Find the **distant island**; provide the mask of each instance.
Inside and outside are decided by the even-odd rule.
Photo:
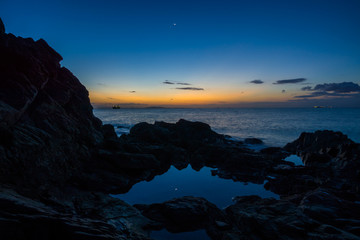
[[[145,107],[122,107],[119,105],[114,105],[110,108],[115,109],[166,109],[166,107],[155,106]]]

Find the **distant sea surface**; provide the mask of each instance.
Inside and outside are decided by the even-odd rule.
[[[166,108],[162,109],[94,109],[94,114],[103,121],[104,124],[110,124],[114,125],[118,135],[128,133],[130,128],[137,123],[142,122],[154,123],[156,121],[162,121],[174,123],[181,119],[204,122],[210,125],[212,129],[218,133],[229,135],[234,138],[240,140],[250,137],[254,137],[262,139],[266,146],[283,146],[287,143],[293,141],[298,138],[302,131],[311,132],[318,130],[329,130],[340,131],[347,135],[351,139],[356,142],[360,142],[360,109],[346,108],[278,108],[231,109],[175,109]]]

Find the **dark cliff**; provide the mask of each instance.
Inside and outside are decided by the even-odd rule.
[[[0,18],[0,210],[0,239],[7,239],[147,239],[141,228],[149,222],[136,209],[118,199],[111,198],[105,191],[94,192],[85,190],[95,183],[106,189],[103,179],[112,179],[111,184],[122,184],[122,178],[98,169],[102,161],[96,158],[96,153],[107,137],[106,133],[114,133],[113,127],[104,129],[100,120],[93,115],[87,90],[71,72],[59,64],[63,58],[42,39],[35,41],[29,38],[23,38],[5,33],[5,28]],[[96,174],[96,170],[105,172]]]
[[[93,116],[92,109],[89,99],[87,90],[71,72],[60,64],[62,57],[56,52],[42,39],[35,41],[29,38],[16,37],[11,34],[6,34],[2,23],[0,34],[0,177],[1,183],[32,184],[41,184],[50,179],[58,184],[68,181],[81,165],[89,159],[89,149],[102,141],[101,126],[101,121]]]

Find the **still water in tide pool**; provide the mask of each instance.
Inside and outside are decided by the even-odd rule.
[[[116,195],[115,196],[131,204],[143,204],[160,203],[177,197],[188,196],[203,197],[216,205],[220,208],[223,208],[233,203],[232,200],[234,196],[257,195],[264,197],[271,197],[278,198],[278,195],[264,189],[263,184],[258,184],[239,182],[235,182],[230,179],[224,179],[211,175],[211,168],[207,167],[203,167],[200,171],[193,170],[190,165],[186,169],[178,170],[172,166],[170,168],[167,172],[162,175],[157,176],[152,180],[148,182],[144,181],[136,184],[132,187],[128,193]]]

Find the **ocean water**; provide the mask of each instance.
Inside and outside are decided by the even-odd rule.
[[[229,135],[236,139],[243,139],[249,137],[254,137],[262,139],[266,146],[283,146],[287,143],[295,140],[303,131],[312,132],[318,130],[329,130],[340,131],[347,135],[356,142],[360,142],[360,109],[342,108],[297,108],[293,109],[287,108],[278,108],[274,109],[268,108],[260,109],[262,108],[246,109],[243,108],[239,109],[95,109],[93,113],[105,123],[113,124],[116,128],[118,134],[128,133],[130,128],[135,124],[141,122],[153,123],[156,121],[163,121],[173,123],[177,122],[181,118],[192,121],[200,121],[209,124],[213,130],[219,133]]]

